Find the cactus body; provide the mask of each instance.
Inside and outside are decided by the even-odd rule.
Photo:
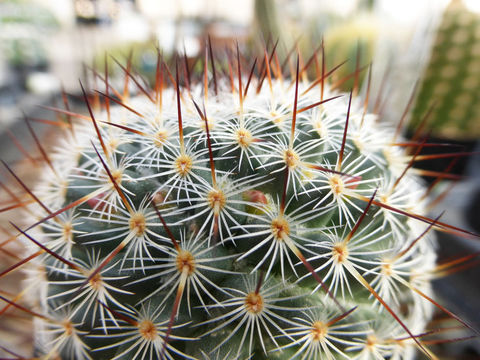
[[[478,119],[480,115],[480,84],[478,80],[480,71],[480,16],[466,8],[461,1],[452,1],[445,11],[437,33],[429,62],[424,75],[423,81],[412,116],[412,127],[418,126],[422,121],[423,114],[433,105],[433,110],[431,116],[428,120],[432,134],[438,137],[459,140],[479,138],[480,130]]]
[[[253,79],[247,92],[247,79],[239,76],[240,82],[218,81],[218,94],[200,84],[174,88],[120,96],[121,106],[106,98],[104,110],[93,110],[90,116],[73,123],[65,132],[35,193],[41,201],[31,222],[39,222],[25,233],[25,239],[36,252],[40,243],[44,253],[35,260],[35,280],[27,284],[37,312],[44,316],[37,318],[37,355],[47,358],[84,359],[328,359],[412,358],[416,348],[429,351],[410,337],[423,331],[432,313],[430,279],[435,262],[434,244],[430,234],[421,234],[431,226],[405,214],[422,214],[424,187],[412,173],[402,174],[406,163],[402,148],[393,146],[393,130],[363,110],[361,100],[330,90],[327,84],[309,89],[311,84],[300,76],[267,80]]]

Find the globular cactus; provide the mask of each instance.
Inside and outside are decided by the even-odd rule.
[[[154,89],[146,89],[127,66],[125,92],[116,91],[105,77],[101,110],[85,95],[89,116],[58,109],[65,117],[65,131],[51,155],[44,154],[48,163],[35,190],[29,192],[36,206],[29,208],[29,227],[21,228],[12,221],[28,246],[30,268],[24,298],[28,295],[35,318],[36,356],[45,359],[279,359],[411,359],[417,350],[434,357],[421,338],[435,305],[430,282],[435,270],[435,243],[430,230],[435,227],[450,231],[462,231],[424,216],[428,198],[394,129],[366,110],[367,102],[328,87],[328,71],[322,70],[315,81],[306,80],[305,67],[290,60],[291,72],[287,76],[274,54],[265,52],[263,65],[241,72],[248,62],[237,53],[237,59],[228,61],[227,76],[219,76],[219,65],[205,59],[202,81],[192,80],[184,63],[177,63],[176,74],[159,60]],[[134,96],[128,89],[132,78],[138,90]],[[179,67],[185,74],[181,83]]]

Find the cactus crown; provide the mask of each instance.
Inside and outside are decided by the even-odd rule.
[[[238,54],[228,65],[230,76],[220,78],[213,62],[210,73],[206,58],[203,81],[191,81],[188,65],[177,64],[176,79],[165,64],[159,61],[155,87],[150,91],[135,79],[136,91],[130,89],[132,74],[127,70],[125,92],[115,91],[106,77],[101,109],[86,95],[89,117],[67,113],[66,129],[35,191],[38,206],[30,212],[34,225],[22,232],[27,243],[41,254],[34,260],[35,280],[28,285],[37,315],[37,353],[44,358],[94,359],[263,359],[410,358],[417,348],[431,355],[415,336],[422,333],[432,313],[430,280],[435,263],[434,245],[429,230],[435,226],[450,227],[422,216],[427,199],[420,180],[409,169],[408,157],[396,141],[394,130],[369,113],[360,98],[334,91],[323,68],[316,81],[308,81],[299,60],[287,77],[274,53],[267,53],[258,72],[254,62],[250,73],[241,73],[247,62]],[[187,70],[181,85],[179,66]],[[173,86],[165,87],[167,78]]]

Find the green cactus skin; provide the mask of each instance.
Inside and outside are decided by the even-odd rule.
[[[429,229],[440,224],[413,214],[424,214],[426,201],[421,181],[410,171],[403,173],[409,159],[400,147],[395,145],[394,131],[374,115],[364,112],[363,100],[337,92],[320,83],[311,88],[311,83],[297,71],[290,79],[280,76],[253,76],[250,82],[241,72],[240,64],[233,62],[229,65],[236,77],[222,79],[206,73],[219,90],[192,82],[180,87],[177,73],[176,88],[165,88],[162,78],[168,71],[160,65],[155,89],[119,94],[118,105],[105,95],[103,109],[90,109],[90,115],[68,125],[35,192],[42,203],[30,212],[32,226],[22,233],[29,249],[36,251],[41,244],[45,253],[33,260],[27,287],[36,317],[36,355],[42,359],[294,359],[411,359],[419,349],[429,355],[428,349],[410,336],[423,333],[433,311],[430,281],[435,264],[435,241]]]
[[[477,139],[480,134],[480,124],[478,120],[480,115],[480,15],[468,10],[462,2],[453,0],[445,11],[436,36],[429,62],[424,74],[422,84],[412,116],[411,124],[413,129],[420,124],[425,113],[433,106],[432,114],[428,120],[429,128],[434,136],[445,138],[461,140],[468,139]]]

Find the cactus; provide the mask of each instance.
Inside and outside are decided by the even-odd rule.
[[[480,128],[477,120],[480,115],[480,108],[478,101],[480,95],[478,77],[480,70],[480,16],[474,12],[468,10],[462,1],[453,0],[446,9],[438,29],[428,65],[426,69],[413,113],[411,124],[412,128],[419,126],[423,120],[423,115],[432,106],[432,114],[428,120],[432,134],[440,138],[446,138],[454,140],[475,139],[480,135]]]
[[[434,275],[436,256],[432,227],[459,233],[463,231],[423,215],[428,202],[422,182],[409,170],[411,165],[394,130],[366,111],[366,102],[328,86],[328,78],[319,74],[317,81],[309,82],[298,62],[287,77],[273,54],[267,52],[258,72],[254,61],[248,74],[237,47],[237,60],[229,60],[230,77],[220,77],[214,62],[205,56],[203,81],[194,81],[187,70],[182,82],[178,62],[175,74],[159,59],[154,89],[145,89],[126,66],[125,92],[121,93],[111,87],[106,76],[100,109],[84,91],[89,117],[56,108],[66,118],[61,127],[66,129],[52,154],[43,153],[47,163],[39,183],[32,192],[17,178],[31,196],[35,206],[28,208],[28,228],[13,223],[27,245],[30,268],[25,293],[9,303],[16,306],[21,296],[28,296],[35,319],[36,356],[45,359],[329,359],[412,358],[417,350],[434,357],[421,338],[435,306],[430,281]],[[133,78],[137,91],[129,91]]]

